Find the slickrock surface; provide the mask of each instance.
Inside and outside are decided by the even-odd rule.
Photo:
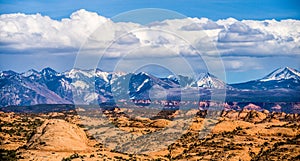
[[[59,152],[76,152],[93,150],[86,144],[88,144],[88,140],[84,131],[77,126],[60,119],[49,119],[51,120],[47,120],[39,127],[38,127],[35,133],[31,139],[29,141],[27,145],[28,149],[33,150],[41,150]]]
[[[126,136],[118,136],[124,132],[131,134],[137,138],[144,135],[159,132],[165,133],[163,130],[174,123],[174,121],[167,119],[166,112],[162,112],[160,117],[155,119],[151,119],[140,116],[136,118],[128,118],[123,112],[118,110],[110,111],[104,111],[102,114],[97,111],[81,110],[81,115],[77,115],[76,111],[67,111],[58,113],[30,114],[26,114],[8,113],[0,112],[0,160],[22,160],[26,161],[30,160],[41,161],[47,160],[51,161],[72,160],[98,161],[109,160],[177,160],[216,160],[233,161],[286,160],[300,160],[300,115],[296,113],[292,114],[280,112],[270,112],[266,110],[258,111],[244,109],[240,111],[233,110],[220,112],[220,116],[215,120],[209,120],[205,119],[206,111],[192,111],[187,114],[196,114],[193,118],[188,130],[183,132],[176,141],[168,142],[168,140],[174,131],[166,131],[171,133],[163,135],[158,138],[152,137],[146,138],[144,142],[137,140],[136,144],[129,144],[123,148],[138,150],[132,145],[139,145],[144,148],[154,150],[148,153],[140,154],[126,153],[114,150],[109,145],[104,143],[105,138],[114,141],[122,141]],[[154,145],[160,140],[166,140],[168,146],[162,149],[160,145]],[[176,114],[179,116],[178,125],[183,124],[180,120],[181,112],[176,110]],[[209,130],[205,136],[201,137],[204,131]],[[119,129],[119,132],[114,131],[111,127]],[[105,122],[109,122],[112,124],[106,126]],[[212,123],[203,126],[205,122]],[[130,111],[126,109],[126,114]],[[104,116],[99,118],[100,114]]]

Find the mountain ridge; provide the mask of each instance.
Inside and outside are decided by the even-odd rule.
[[[231,84],[234,88],[242,89],[255,90],[261,90],[280,89],[289,89],[300,90],[300,72],[295,69],[287,67],[280,67],[282,68],[278,68],[261,79],[253,80],[246,82],[241,83]]]
[[[296,79],[300,80],[300,72],[295,69],[294,69],[287,67],[283,67],[279,68],[269,74],[263,78],[258,80],[261,81],[266,81],[273,80],[290,79]]]
[[[22,73],[18,73],[10,70],[0,72],[0,106],[17,105],[26,105],[54,103],[60,104],[81,103],[85,104],[90,103],[94,104],[101,103],[113,102],[114,98],[121,99],[150,99],[152,93],[156,94],[155,97],[165,97],[165,99],[172,99],[180,97],[180,92],[170,89],[198,89],[211,90],[224,89],[236,95],[239,94],[238,91],[259,91],[290,90],[295,92],[299,91],[300,74],[297,70],[287,67],[283,68],[279,68],[267,75],[261,79],[240,83],[232,84],[228,84],[219,79],[211,73],[203,73],[196,79],[186,76],[179,75],[177,76],[169,76],[165,78],[159,78],[145,72],[135,73],[106,72],[99,69],[81,70],[83,69],[73,69],[60,73],[49,67],[37,71],[32,69]],[[166,96],[154,92],[167,92]],[[76,102],[73,101],[75,97]]]

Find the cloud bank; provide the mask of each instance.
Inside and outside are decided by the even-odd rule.
[[[104,49],[114,40],[115,41],[109,50],[107,55],[118,56],[122,56],[124,48],[133,49],[142,46],[150,46],[154,48],[165,48],[172,49],[174,53],[193,56],[196,52],[186,45],[185,46],[183,41],[189,42],[192,46],[198,49],[202,49],[201,54],[212,56],[216,53],[215,49],[206,46],[214,45],[222,56],[248,56],[252,57],[285,56],[289,56],[300,55],[300,21],[290,19],[278,21],[274,20],[254,21],[256,20],[245,20],[239,21],[233,18],[214,21],[204,18],[191,18],[170,20],[166,20],[159,22],[155,22],[145,26],[128,22],[116,23],[109,19],[92,12],[87,11],[82,9],[75,12],[68,18],[57,21],[47,16],[43,16],[39,14],[29,15],[20,13],[0,15],[0,54],[30,54],[47,53],[51,54],[75,52],[81,47],[84,42],[94,40],[90,35],[96,36],[95,41],[96,46],[86,46],[87,48]],[[156,56],[168,56],[168,54],[161,53]],[[157,30],[155,34],[149,32],[149,30]],[[141,28],[145,30],[134,31]],[[208,37],[210,41],[206,41]],[[179,35],[178,37],[173,35]]]
[[[197,71],[204,70],[208,63],[212,66],[225,66],[229,83],[258,78],[279,67],[288,66],[299,69],[300,47],[300,21],[289,19],[279,21],[275,20],[237,20],[233,18],[222,19],[215,21],[205,18],[195,18],[173,19],[153,22],[145,25],[129,22],[116,22],[112,19],[82,9],[71,14],[69,18],[58,20],[39,14],[24,14],[20,13],[0,15],[0,70],[16,70],[21,72],[30,68],[41,69],[49,66],[61,71],[72,68],[76,62],[79,67],[92,69],[98,62],[98,67],[106,71],[112,71],[117,67],[122,70],[126,68],[130,69],[134,66],[141,66],[152,62],[168,67],[172,67],[183,75],[188,75],[189,66]],[[99,62],[99,57],[102,53],[107,60]],[[181,61],[184,56],[188,62]],[[221,54],[222,62],[218,61]],[[77,54],[79,50],[81,54]],[[120,64],[119,60],[123,60]]]

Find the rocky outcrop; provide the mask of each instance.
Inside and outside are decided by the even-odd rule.
[[[296,113],[292,114],[288,114],[283,112],[270,112],[267,110],[260,111],[243,109],[242,111],[237,111],[233,110],[227,111],[223,111],[221,115],[219,116],[232,120],[239,120],[254,123],[273,122],[278,122],[282,121],[289,122],[293,122],[300,121],[300,115]],[[200,111],[196,114],[202,118],[205,118],[206,112],[204,111]]]
[[[35,133],[32,137],[27,144],[28,149],[35,150],[40,150],[62,152],[87,151],[90,151],[91,149],[88,145],[88,140],[84,131],[78,127],[74,124],[69,123],[63,120],[57,119],[46,120],[40,127],[38,127]]]
[[[245,116],[244,121],[248,122],[257,123],[261,122],[265,119],[267,118],[267,114],[265,114],[265,113],[253,110],[251,110],[251,111],[247,113],[246,118]]]

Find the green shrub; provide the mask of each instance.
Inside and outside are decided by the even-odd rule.
[[[17,159],[16,150],[12,150],[0,149],[0,160],[3,161],[17,161]]]

